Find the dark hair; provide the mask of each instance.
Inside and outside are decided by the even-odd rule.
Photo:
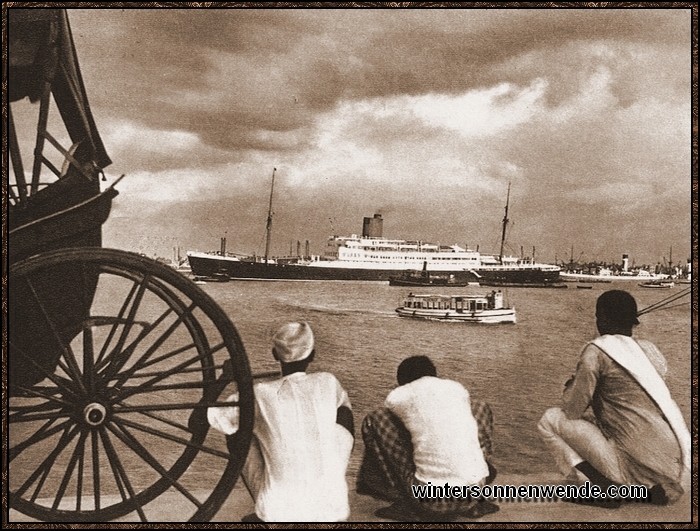
[[[625,326],[633,326],[639,324],[637,317],[637,304],[633,296],[627,292],[622,290],[611,290],[605,292],[597,299],[596,308],[596,316],[599,320],[603,320],[611,324]]]
[[[434,363],[426,356],[412,356],[402,361],[397,370],[397,380],[400,385],[404,385],[425,376],[436,376],[437,372]]]

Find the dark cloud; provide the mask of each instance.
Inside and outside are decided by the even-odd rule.
[[[214,179],[223,164],[245,162],[263,167],[286,163],[299,175],[294,184],[281,177],[275,228],[276,253],[287,252],[288,240],[310,239],[318,253],[327,234],[360,232],[362,217],[383,209],[387,235],[482,245],[482,250],[496,250],[507,180],[514,179],[513,225],[509,241],[514,249],[537,247],[543,260],[567,253],[570,245],[612,256],[625,252],[657,256],[668,245],[688,249],[689,217],[686,188],[690,158],[690,17],[687,9],[362,10],[139,9],[69,11],[90,100],[100,128],[109,135],[117,122],[134,127],[134,140],[107,143],[116,171],[154,172],[167,184],[169,170],[181,176],[191,169],[201,180]],[[178,233],[182,246],[198,247],[209,238],[214,249],[227,226],[243,251],[258,250],[266,213],[267,170],[259,172],[262,178],[223,184],[218,197],[207,187],[207,201],[195,197],[155,203],[129,196],[129,205],[116,210],[106,232],[117,244],[131,222],[164,240]],[[455,96],[505,85],[510,87],[490,103],[504,116],[533,87],[544,87],[542,98],[533,98],[530,109],[516,109],[523,117],[487,137],[468,136],[407,112],[382,114],[382,105],[410,105],[413,97]],[[337,145],[333,160],[323,161],[328,123],[345,111],[344,124],[327,142]],[[353,101],[373,106],[374,112],[360,113]]]
[[[625,42],[640,45],[687,46],[689,36],[678,23],[684,13],[668,10],[508,10],[497,13],[491,10],[416,11],[408,10],[297,10],[204,9],[140,10],[76,10],[71,13],[88,77],[99,80],[99,85],[91,88],[91,99],[119,116],[163,128],[188,128],[219,147],[265,149],[254,141],[261,131],[288,131],[307,127],[314,113],[332,108],[339,100],[402,94],[456,93],[505,81],[524,83],[535,77],[547,77],[554,86],[548,97],[561,98],[587,68],[583,58],[566,49],[567,44],[581,42]],[[630,85],[620,82],[620,92],[630,96]],[[542,59],[528,64],[527,56],[540,53]],[[223,132],[226,128],[239,130],[234,134]]]

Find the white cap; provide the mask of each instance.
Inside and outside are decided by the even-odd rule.
[[[305,322],[292,322],[284,325],[277,330],[273,337],[273,348],[278,360],[285,363],[290,363],[300,361],[305,359],[310,355],[314,348],[314,337],[310,326]]]

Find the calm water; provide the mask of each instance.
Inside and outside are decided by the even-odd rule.
[[[621,286],[632,291],[641,309],[684,289],[645,290],[632,283],[599,285],[590,290],[568,289],[506,289],[506,301],[517,308],[517,325],[479,325],[433,322],[400,318],[393,311],[410,289],[369,282],[231,282],[201,286],[230,317],[241,337],[254,373],[280,369],[271,356],[271,336],[280,324],[292,320],[310,321],[316,335],[317,357],[310,370],[333,372],[349,393],[359,434],[348,472],[353,486],[364,448],[358,429],[366,414],[381,404],[394,385],[398,363],[409,355],[428,355],[435,361],[439,375],[459,381],[469,389],[473,397],[490,403],[495,415],[495,463],[502,474],[552,473],[555,468],[539,439],[535,425],[547,407],[558,404],[564,382],[574,370],[583,343],[595,337],[594,305],[603,290]],[[35,496],[49,511],[55,500],[62,500],[58,485],[68,480],[64,503],[67,510],[78,510],[75,494],[89,511],[94,505],[91,496],[98,483],[103,507],[120,499],[115,463],[119,463],[136,492],[165,479],[144,453],[168,469],[185,455],[190,407],[166,409],[162,405],[199,402],[202,378],[198,368],[184,370],[173,368],[191,366],[194,356],[191,332],[204,333],[208,345],[221,344],[220,332],[199,309],[193,315],[200,327],[175,326],[173,334],[167,332],[176,320],[173,312],[164,312],[163,299],[149,291],[139,305],[131,335],[134,339],[144,325],[154,326],[121,368],[133,394],[120,400],[107,430],[95,431],[62,443],[60,431],[41,439],[13,460],[9,478],[14,493],[42,463],[51,463],[41,481],[28,480],[25,497]],[[689,421],[691,396],[691,325],[690,296],[671,307],[644,315],[636,333],[656,343],[668,358],[670,390]],[[177,480],[187,492],[207,497],[224,472],[228,459],[224,435],[210,429],[204,446],[213,451],[199,451]],[[100,282],[90,313],[95,316],[116,316],[133,285],[130,279],[105,276]],[[13,405],[27,407],[36,420],[12,423],[9,442],[13,448],[37,432],[43,424],[43,406],[35,410],[34,399],[16,399]],[[90,334],[74,338],[70,347],[79,365],[85,358],[84,344],[102,345],[112,327],[93,324]],[[468,287],[448,291],[482,294],[489,288]],[[229,355],[224,348],[214,352],[215,366]],[[182,495],[177,503],[194,510],[193,504]],[[135,451],[131,436],[147,450]],[[169,301],[168,290],[155,289]],[[159,378],[158,385],[145,385],[152,378]],[[158,355],[146,355],[151,344]],[[149,362],[135,366],[143,355]],[[107,439],[114,448],[109,458]],[[146,411],[125,411],[124,407]]]
[[[519,474],[553,471],[554,467],[538,437],[535,424],[547,408],[558,403],[564,382],[574,370],[579,352],[585,342],[595,337],[594,311],[596,298],[606,289],[626,289],[636,296],[640,310],[688,286],[677,286],[671,290],[649,290],[638,287],[635,282],[599,285],[590,290],[568,289],[511,288],[505,291],[507,301],[516,307],[518,323],[514,325],[477,325],[420,321],[397,317],[393,310],[409,289],[368,282],[270,282],[249,281],[201,285],[230,316],[241,336],[254,372],[278,368],[270,355],[270,339],[276,327],[289,320],[307,320],[315,331],[318,355],[310,370],[333,372],[349,393],[358,429],[363,417],[382,402],[395,383],[395,372],[400,361],[409,355],[429,355],[436,363],[438,375],[454,379],[466,385],[473,397],[490,402],[495,416],[495,462],[501,472]],[[689,422],[691,395],[691,323],[690,296],[685,296],[676,307],[651,312],[643,316],[635,334],[655,342],[667,358],[669,365],[667,380],[672,393]],[[349,468],[353,481],[364,449],[359,436]],[[483,293],[489,288],[469,287],[460,290],[472,293]]]

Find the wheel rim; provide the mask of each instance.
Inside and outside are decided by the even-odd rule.
[[[175,518],[205,521],[212,517],[234,485],[244,461],[252,431],[252,381],[246,355],[237,332],[223,312],[204,292],[172,269],[131,253],[106,249],[69,249],[34,257],[11,268],[9,298],[10,450],[9,475],[11,507],[38,519],[56,521],[98,521],[126,517],[143,521],[153,520],[151,503],[162,494],[171,497],[179,508],[188,507]],[[240,431],[228,443],[222,435],[207,429],[206,408],[226,405],[223,400],[232,389],[239,393]],[[30,349],[34,339],[24,337],[18,322],[26,322],[29,313],[35,317],[25,336],[43,329],[38,351]],[[225,360],[230,360],[234,377],[226,392],[216,382]],[[57,281],[68,284],[70,292],[54,288]]]

